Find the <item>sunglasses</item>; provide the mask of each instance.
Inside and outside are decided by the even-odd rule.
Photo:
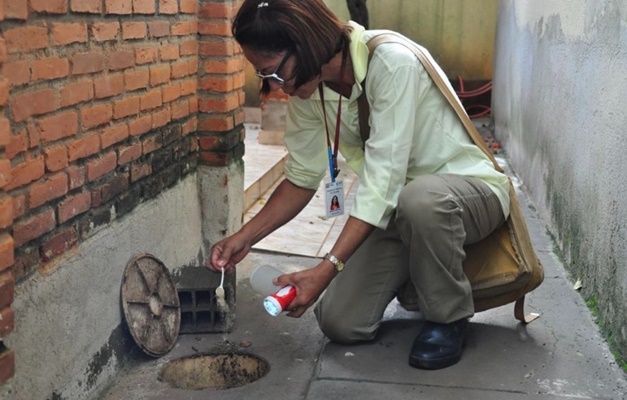
[[[282,60],[273,73],[265,75],[261,73],[257,70],[255,70],[255,75],[260,78],[264,81],[264,86],[268,80],[272,80],[279,84],[279,85],[283,85],[285,81],[284,79],[278,76],[278,74],[283,67],[285,63],[292,53],[292,50],[288,50]]]

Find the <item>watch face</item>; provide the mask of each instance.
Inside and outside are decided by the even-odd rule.
[[[335,266],[337,272],[341,272],[344,268],[345,264],[343,262],[339,261]]]

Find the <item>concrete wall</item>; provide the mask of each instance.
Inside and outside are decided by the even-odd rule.
[[[557,2],[500,0],[494,73],[493,110],[497,137],[502,140],[512,164],[530,192],[540,212],[552,222],[549,228],[554,236],[574,279],[582,278],[584,298],[596,301],[601,324],[614,349],[627,359],[627,189],[627,2],[606,0],[564,0]]]

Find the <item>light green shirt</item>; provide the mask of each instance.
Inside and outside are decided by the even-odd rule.
[[[495,170],[490,160],[470,139],[459,119],[415,55],[402,45],[391,43],[378,45],[368,65],[367,39],[382,31],[365,31],[362,26],[352,22],[350,50],[355,79],[350,98],[342,100],[340,139],[340,152],[360,180],[350,215],[375,226],[385,229],[393,216],[401,189],[414,178],[421,175],[445,173],[477,177],[486,183],[499,199],[505,216],[509,215],[508,177]],[[317,90],[309,99],[289,98],[285,139],[289,154],[285,167],[286,178],[299,187],[317,189],[328,170],[328,157],[322,104]],[[362,92],[366,72],[365,86],[370,109],[370,134],[363,151],[359,128],[358,99]],[[327,121],[333,143],[339,95],[325,86],[324,93]],[[440,69],[440,72],[447,84],[448,80]]]

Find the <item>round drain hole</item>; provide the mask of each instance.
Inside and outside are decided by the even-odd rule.
[[[239,387],[254,382],[269,373],[270,367],[268,362],[252,354],[236,353],[224,353],[222,354],[200,354],[172,361],[167,364],[161,371],[159,379],[177,388],[194,390],[207,389],[227,389]]]

